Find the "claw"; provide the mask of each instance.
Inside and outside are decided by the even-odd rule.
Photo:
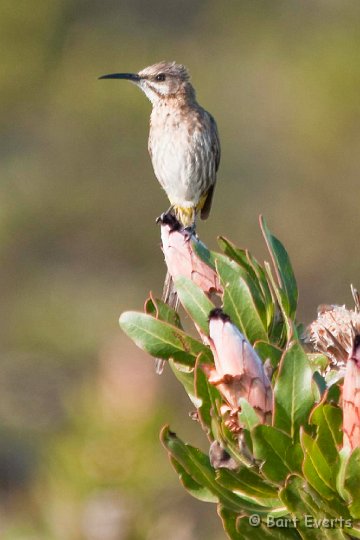
[[[196,227],[194,222],[192,225],[184,228],[183,231],[183,232],[186,242],[189,242],[193,235],[197,236],[196,235]]]

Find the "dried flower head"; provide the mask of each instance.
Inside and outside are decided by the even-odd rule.
[[[330,360],[333,367],[341,367],[345,365],[347,359],[352,352],[354,336],[360,332],[359,294],[352,286],[351,288],[355,303],[355,310],[349,310],[345,306],[331,305],[330,306],[324,305],[319,306],[317,319],[311,323],[307,330],[307,341],[311,343],[315,350],[327,356]]]

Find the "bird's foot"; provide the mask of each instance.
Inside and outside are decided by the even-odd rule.
[[[189,226],[184,227],[177,217],[173,212],[174,207],[172,205],[167,211],[163,213],[156,219],[156,223],[163,225],[168,225],[172,231],[177,231],[182,232],[187,242],[193,237],[198,238],[196,231],[196,223],[194,219],[193,223]]]
[[[163,213],[156,219],[156,223],[158,224],[165,225],[169,225],[170,229],[173,231],[177,230],[178,231],[182,229],[182,227],[180,223],[171,211],[168,211]]]
[[[192,225],[185,227],[184,226],[183,232],[186,242],[189,242],[192,237],[195,236],[197,239],[196,230],[196,226],[195,221]]]

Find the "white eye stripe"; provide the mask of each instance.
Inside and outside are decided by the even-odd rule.
[[[147,86],[147,87],[159,97],[166,95],[166,89],[161,83],[157,84],[152,82],[150,84],[148,81]]]

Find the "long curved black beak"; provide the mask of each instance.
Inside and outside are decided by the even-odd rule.
[[[140,78],[138,74],[130,73],[112,73],[114,74],[110,74],[104,75],[99,77],[99,79],[124,79],[129,80],[133,82],[139,82]]]

